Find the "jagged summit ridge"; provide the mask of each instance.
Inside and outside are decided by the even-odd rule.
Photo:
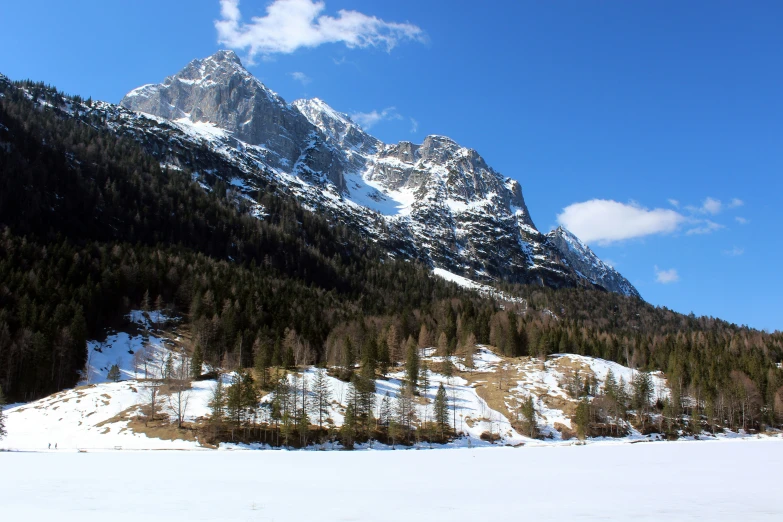
[[[147,85],[131,91],[120,101],[123,107],[169,120],[186,134],[191,134],[243,172],[243,180],[231,182],[251,192],[263,177],[296,196],[305,206],[332,214],[335,219],[359,230],[389,248],[391,254],[417,258],[444,269],[476,279],[543,284],[554,286],[582,284],[602,286],[608,290],[638,296],[634,287],[587,249],[572,249],[564,234],[546,235],[538,231],[528,211],[519,182],[494,170],[476,150],[462,146],[446,136],[428,135],[419,145],[406,141],[387,145],[360,128],[350,117],[317,98],[287,102],[248,72],[233,51],[220,51],[207,58],[194,60],[161,84]],[[205,139],[201,124],[220,130]]]

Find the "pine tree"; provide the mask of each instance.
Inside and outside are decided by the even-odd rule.
[[[381,339],[380,343],[378,343],[378,369],[381,375],[384,376],[388,373],[391,362],[390,358],[390,354],[387,343],[385,339]]]
[[[107,379],[108,379],[114,382],[118,382],[121,378],[121,373],[119,368],[117,364],[113,364],[110,368],[107,375]]]
[[[0,439],[4,438],[7,434],[5,426],[5,414],[3,410],[3,407],[6,403],[4,395],[1,386],[0,389]]]
[[[227,391],[226,396],[226,411],[229,418],[238,425],[240,425],[243,419],[242,382],[241,375],[237,374],[233,377],[232,382]]]
[[[617,394],[617,383],[613,372],[610,368],[607,372],[604,384],[604,394],[608,397],[615,399]]]
[[[173,358],[171,353],[169,353],[165,360],[163,372],[163,377],[166,381],[170,381],[173,376]]]
[[[352,369],[355,365],[356,355],[354,351],[353,345],[350,338],[346,336],[343,346],[343,366],[348,369]]]
[[[455,368],[453,363],[450,357],[445,357],[442,366],[442,372],[445,377],[450,380],[454,375]]]
[[[222,377],[218,374],[215,386],[213,388],[211,398],[209,403],[209,407],[211,411],[211,422],[218,424],[222,423],[225,414],[226,402],[226,392],[222,381]]]
[[[434,419],[440,434],[442,440],[449,428],[449,420],[448,401],[445,388],[442,383],[441,383],[436,394],[434,405]]]
[[[194,379],[199,379],[202,374],[204,358],[203,356],[203,352],[199,343],[197,343],[194,350],[191,362],[191,377]]]
[[[330,411],[329,406],[331,399],[331,389],[325,369],[316,369],[314,378],[311,385],[311,392],[313,396],[313,400],[311,403],[313,413],[318,419],[318,424],[319,428],[323,428],[323,422],[329,415]]]
[[[356,432],[356,418],[353,404],[349,403],[345,410],[344,421],[340,431],[340,439],[344,448],[353,450]]]
[[[420,387],[420,394],[425,396],[428,392],[430,385],[430,378],[428,365],[426,361],[422,360],[420,363],[419,378],[418,382]]]
[[[401,359],[399,352],[400,345],[401,341],[396,324],[392,324],[389,328],[387,335],[386,341],[388,348],[390,352],[390,357],[392,366],[396,365]]]
[[[585,440],[590,418],[588,398],[584,398],[578,403],[574,419],[577,429],[577,435],[581,440]]]
[[[406,378],[409,389],[411,393],[417,393],[417,389],[419,374],[419,360],[418,349],[415,343],[408,343],[407,347],[406,362]]]
[[[280,432],[284,439],[284,444],[288,446],[295,419],[295,394],[285,373],[284,373],[275,386],[273,404],[273,418],[280,423]]]
[[[530,396],[522,403],[521,412],[527,428],[527,435],[532,438],[537,437],[537,429],[535,408],[532,396]]]

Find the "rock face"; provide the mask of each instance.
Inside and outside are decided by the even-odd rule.
[[[599,259],[590,248],[565,228],[559,227],[548,234],[547,238],[552,247],[563,254],[563,262],[572,268],[578,275],[587,279],[594,284],[601,286],[607,290],[613,292],[636,297],[641,297],[631,283],[610,266]]]
[[[302,114],[265,86],[243,67],[235,52],[223,50],[205,59],[194,60],[178,73],[165,79],[163,83],[146,85],[129,92],[120,102],[122,106],[135,111],[147,113],[177,122],[182,121],[194,123],[207,122],[227,131],[239,141],[264,148],[268,151],[265,162],[268,166],[289,171],[303,167],[326,174],[336,186],[342,186],[341,171],[343,167],[334,151],[324,145],[318,132]]]
[[[153,126],[142,117],[118,116],[117,129],[134,134],[142,126],[150,143],[156,142],[155,152],[166,162],[196,169],[199,165],[182,165],[181,154],[176,158],[162,150],[160,130],[165,123],[167,139],[206,147],[232,167],[221,170],[229,182],[247,192],[270,182],[296,196],[303,204],[359,230],[388,249],[391,254],[421,259],[435,266],[473,279],[543,284],[552,286],[597,285],[611,291],[639,297],[632,285],[571,234],[561,228],[547,235],[538,232],[525,204],[520,183],[493,170],[478,153],[443,136],[427,136],[421,144],[406,142],[386,145],[363,130],[346,115],[335,110],[319,99],[299,100],[289,104],[250,74],[232,51],[220,51],[207,59],[195,60],[160,84],[143,86],[128,93],[120,103],[124,108],[162,118]]]

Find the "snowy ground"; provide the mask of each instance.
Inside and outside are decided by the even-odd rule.
[[[562,521],[581,520],[682,521],[778,521],[783,519],[783,506],[779,498],[779,471],[783,465],[783,440],[765,439],[749,441],[651,443],[557,447],[364,452],[268,451],[65,453],[0,453],[0,499],[3,520],[124,521],[218,520],[223,521],[396,521],[402,520],[453,521],[510,520]]]

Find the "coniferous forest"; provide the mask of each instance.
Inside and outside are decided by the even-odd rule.
[[[236,196],[218,173],[203,179],[210,187],[206,191],[187,170],[162,169],[157,159],[130,137],[117,136],[99,119],[69,115],[92,103],[64,95],[42,84],[3,84],[0,100],[0,386],[9,401],[28,401],[74,385],[86,363],[85,343],[130,310],[151,305],[171,310],[186,319],[205,362],[266,370],[316,364],[353,369],[356,363],[380,371],[394,364],[409,364],[410,346],[433,346],[452,354],[473,343],[490,344],[505,356],[537,356],[568,352],[604,358],[641,370],[664,370],[675,393],[700,398],[698,404],[741,403],[750,425],[778,424],[783,420],[783,335],[766,333],[711,318],[688,316],[599,289],[501,285],[501,289],[523,301],[499,303],[432,276],[429,267],[414,260],[396,259],[349,228],[301,207],[294,199],[270,186],[259,190],[254,199],[266,209],[262,220],[248,214],[246,201]],[[351,415],[361,408],[361,386],[357,386],[356,405]],[[48,104],[36,104],[29,98],[46,100]],[[255,383],[270,388],[276,383]]]

